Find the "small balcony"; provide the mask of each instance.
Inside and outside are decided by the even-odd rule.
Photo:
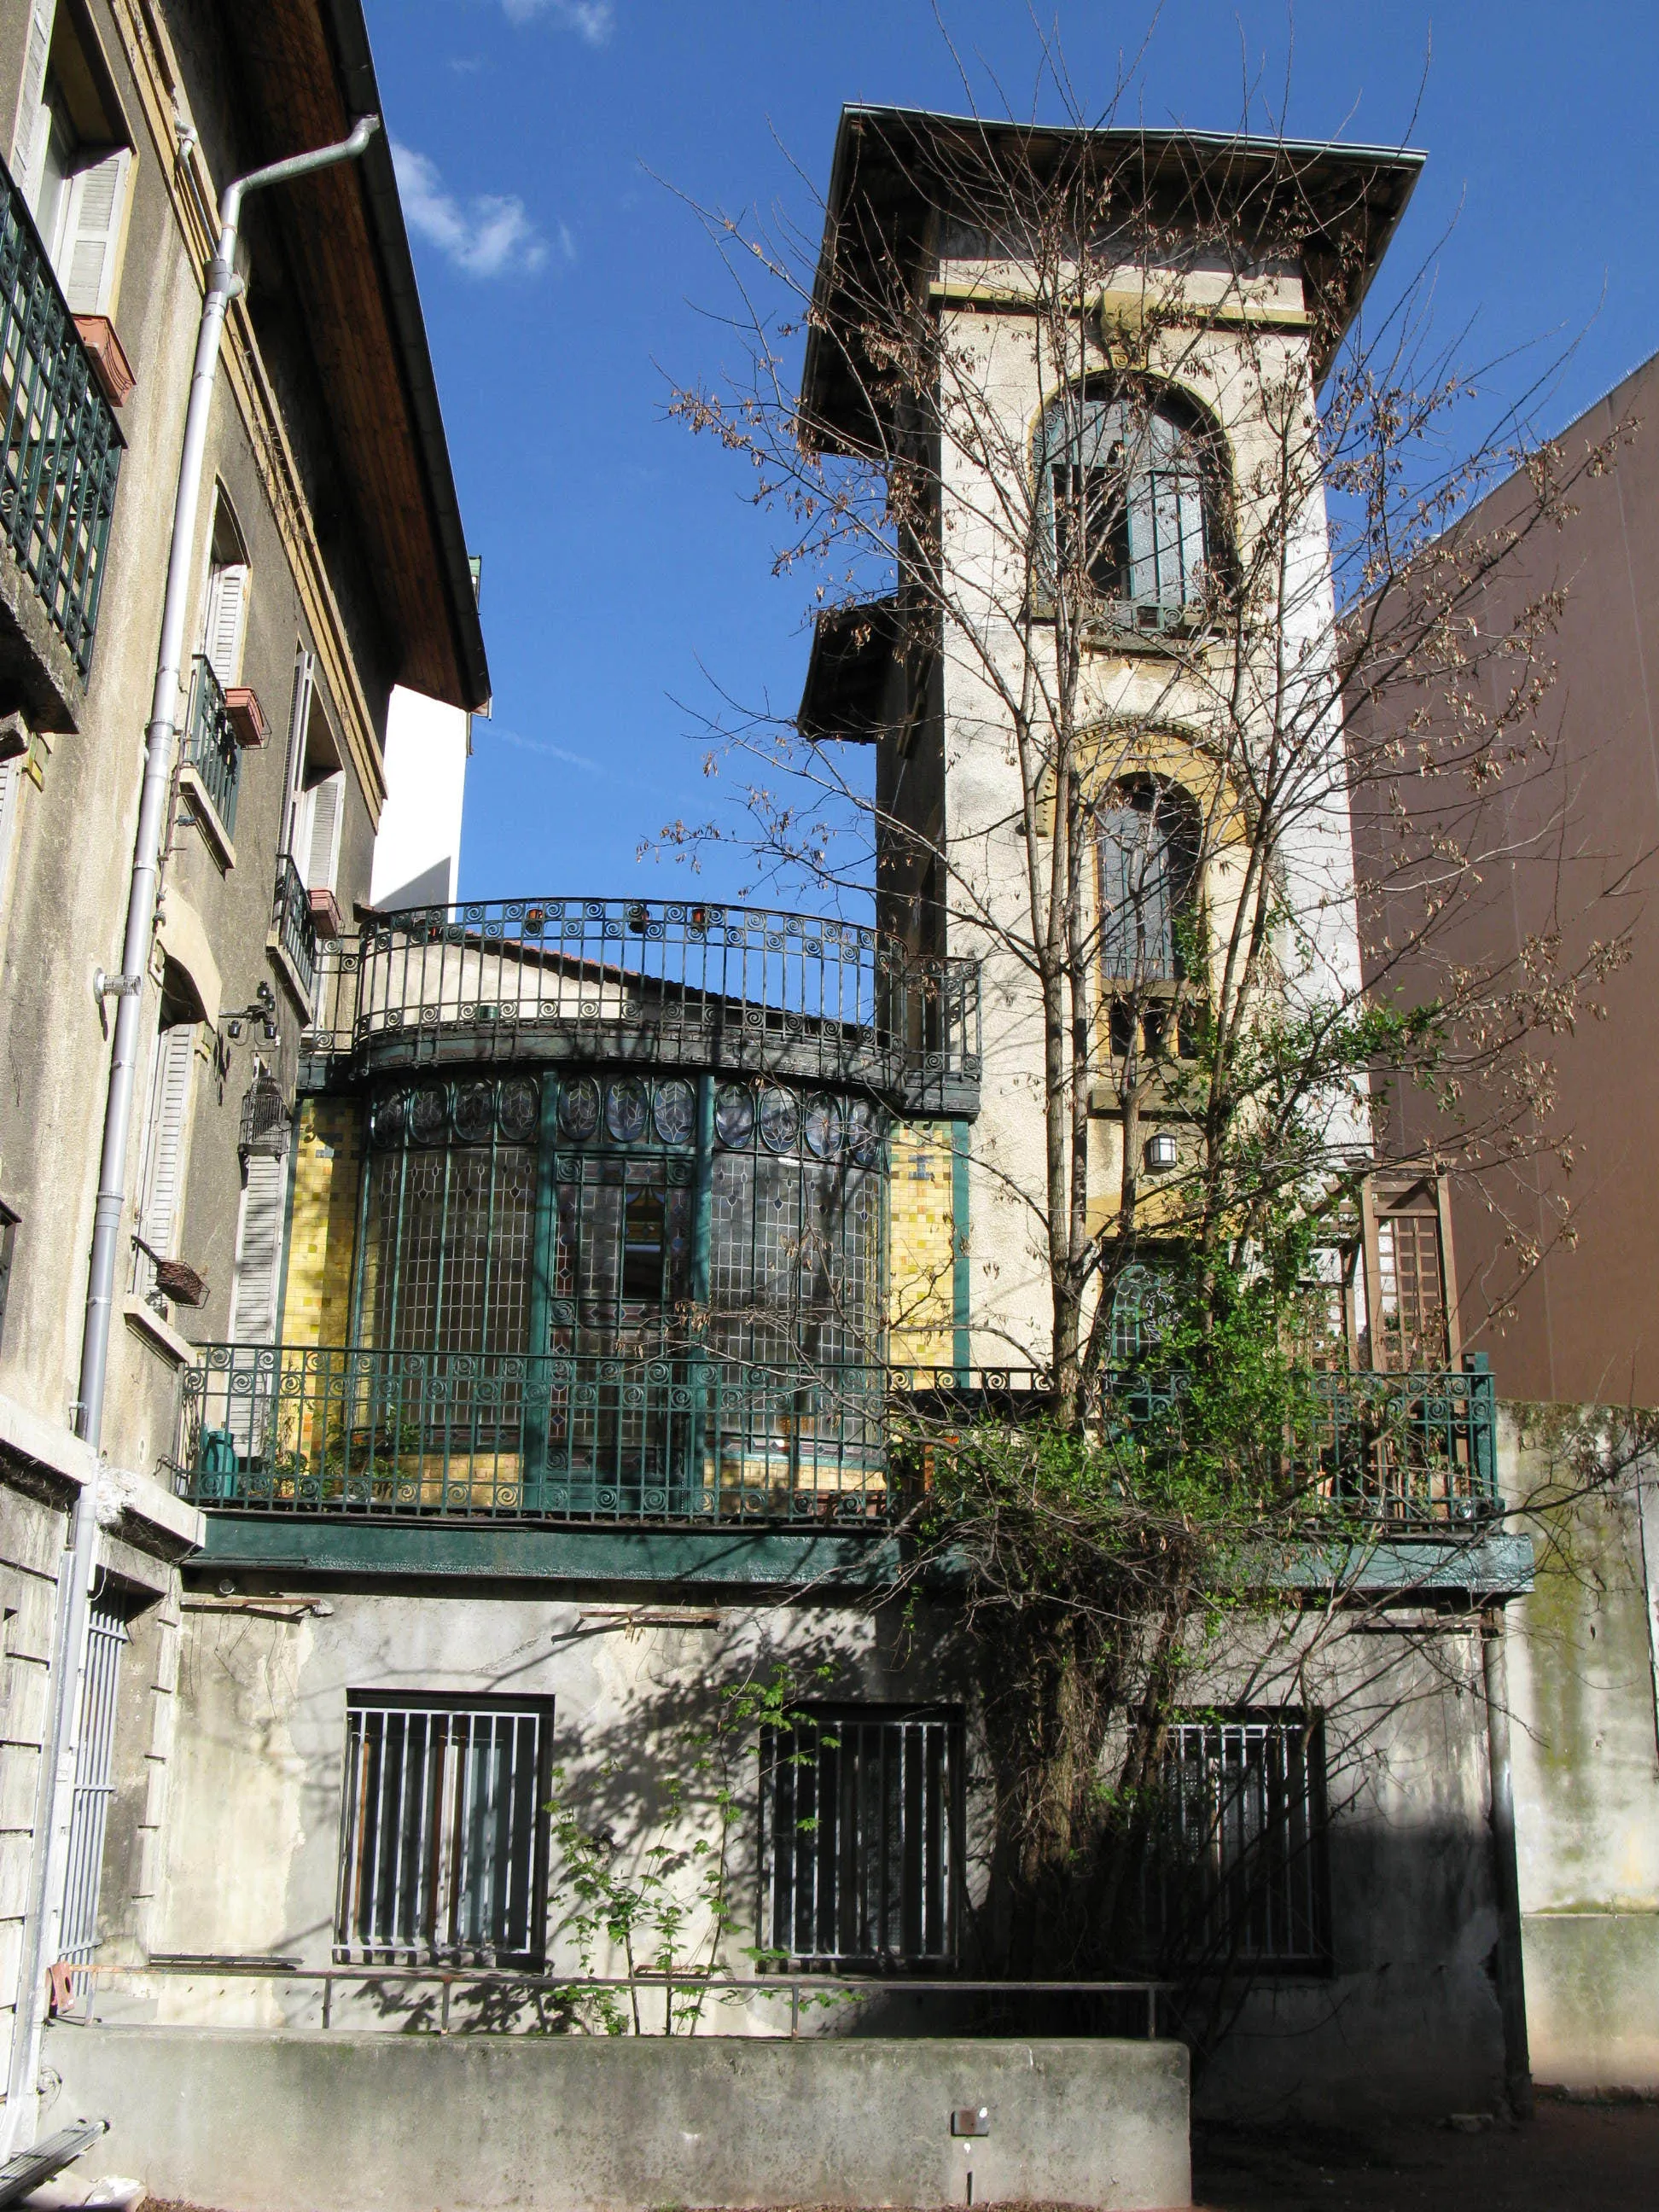
[[[918,1416],[936,1440],[970,1421],[1030,1419],[1049,1402],[1048,1379],[1040,1371],[764,1366],[689,1349],[643,1358],[216,1344],[184,1376],[176,1461],[184,1492],[197,1505],[241,1514],[718,1526],[781,1524],[881,1530],[927,1481],[932,1444],[891,1455],[896,1428],[915,1440]],[[1445,1535],[1485,1524],[1498,1512],[1494,1380],[1479,1354],[1456,1372],[1316,1376],[1306,1433],[1288,1440],[1289,1455],[1307,1481],[1309,1525],[1360,1523],[1390,1535]],[[1156,1426],[1179,1448],[1181,1380],[1133,1377],[1103,1395],[1098,1419]]]
[[[9,171],[0,168],[0,529],[8,557],[0,559],[0,680],[33,722],[50,730],[76,727],[92,659],[124,441],[36,228]]]
[[[871,927],[829,919],[717,903],[547,897],[395,912],[325,948],[317,1023],[307,1042],[309,1081],[444,1063],[582,1060],[749,1073],[866,1088],[904,1114],[970,1115],[977,1110],[980,1060],[979,968],[975,961],[920,956]]]
[[[182,762],[187,778],[187,794],[194,799],[198,793],[212,811],[208,827],[216,845],[228,848],[234,835],[240,767],[240,746],[222,688],[208,659],[198,655],[194,663]],[[194,779],[195,790],[189,789],[188,779]]]
[[[309,1018],[316,998],[319,966],[319,950],[311,896],[291,855],[283,854],[277,862],[271,923],[267,942],[293,992]]]

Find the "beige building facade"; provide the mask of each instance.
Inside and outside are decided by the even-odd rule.
[[[240,246],[246,287],[229,308],[207,432],[152,937],[141,973],[122,978],[122,952],[188,392],[222,188],[270,158],[331,143],[376,100],[366,36],[355,8],[136,7],[117,0],[9,0],[0,14],[7,531],[0,558],[0,711],[8,718],[0,776],[0,1032],[9,1076],[0,1125],[6,1288],[0,1340],[0,1553],[6,1581],[8,1707],[0,1847],[0,1995],[11,2063],[8,2134],[27,2142],[33,2087],[9,2032],[40,1895],[34,1871],[56,1812],[69,1821],[57,1956],[85,1960],[117,1929],[144,1945],[158,1896],[178,1704],[180,1562],[201,1544],[203,1516],[179,1496],[173,1467],[179,1381],[203,1334],[273,1326],[281,1207],[272,1208],[321,947],[368,896],[389,692],[408,680],[468,708],[483,703],[488,679],[424,339],[395,295],[392,274],[413,282],[384,136],[356,167],[251,202]],[[138,996],[141,1048],[119,1185],[124,1192],[100,1449],[81,1441],[80,1381],[112,1027],[122,992]],[[88,1632],[78,1637],[65,1571],[71,1505],[96,1475],[100,1531]],[[41,1750],[64,1683],[80,1714],[73,1786],[54,1793]],[[130,1791],[108,1823],[110,1728],[134,1759]]]

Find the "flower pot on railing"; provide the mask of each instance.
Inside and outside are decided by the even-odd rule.
[[[309,890],[309,908],[313,933],[318,940],[326,942],[337,939],[343,932],[343,919],[336,895],[331,889],[314,887]]]
[[[226,690],[223,695],[225,710],[238,744],[244,750],[262,748],[267,741],[268,730],[262,708],[253,690],[246,686],[233,686]]]

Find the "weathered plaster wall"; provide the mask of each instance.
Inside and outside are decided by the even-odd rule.
[[[233,2035],[98,2028],[54,2033],[48,2053],[64,2079],[58,2110],[109,2112],[113,2128],[76,2170],[88,2175],[142,2170],[153,2194],[250,2212],[287,2212],[296,2201],[327,2212],[438,2204],[448,2211],[532,2204],[556,2212],[617,2212],[674,2204],[951,2205],[970,2200],[1173,2209],[1190,2203],[1185,2051],[1169,2043],[1112,2041],[739,2042],[706,2040]],[[991,2132],[979,2142],[951,2136],[952,2111],[985,2106]]]
[[[813,1607],[620,1607],[603,1596],[384,1595],[334,1590],[320,1619],[291,1593],[187,1597],[168,1879],[155,1948],[170,1952],[293,1955],[317,1966],[331,1959],[348,1690],[378,1689],[553,1698],[555,1756],[592,1819],[622,1838],[638,1838],[661,1817],[665,1781],[695,1782],[690,1732],[714,1717],[721,1686],[769,1674],[777,1660],[793,1658],[813,1693],[935,1701],[951,1693],[939,1668],[894,1657],[898,1622]],[[240,1984],[212,1997],[213,2014],[270,2022],[314,2014],[316,1993]],[[158,1984],[163,2015],[199,2016],[202,1987]],[[751,1893],[741,1874],[735,1888],[746,1919],[731,1954],[740,1966]],[[736,1839],[752,1869],[752,1821]],[[555,1938],[552,1955],[574,1967],[568,1942]],[[687,1835],[708,1832],[702,1813],[689,1820]],[[811,1670],[834,1668],[826,1690]],[[756,1779],[743,1776],[746,1803]]]
[[[24,1917],[27,1903],[32,1838],[39,1797],[58,1596],[57,1576],[65,1539],[67,1513],[46,1493],[15,1487],[9,1468],[0,1483],[0,1578],[3,1578],[3,1649],[0,1650],[0,2058],[9,2055],[16,2002]]]
[[[966,1660],[941,1617],[902,1635],[898,1621],[848,1607],[711,1601],[696,1607],[492,1588],[457,1595],[331,1588],[324,1615],[310,1611],[314,1589],[245,1581],[231,1595],[204,1589],[185,1596],[166,1892],[151,1940],[159,1952],[291,1957],[319,1967],[332,1957],[347,1691],[380,1689],[554,1699],[554,1761],[586,1826],[606,1830],[637,1857],[652,1843],[710,1833],[687,1739],[719,1706],[720,1691],[791,1660],[807,1693],[877,1701],[959,1701],[968,1715],[969,1920],[988,1897],[988,1763]],[[1474,1636],[1458,1624],[1330,1635],[1310,1622],[1257,1636],[1193,1684],[1194,1702],[1270,1708],[1305,1699],[1328,1712],[1333,1957],[1328,1971],[1260,1978],[1199,2088],[1206,2110],[1297,2109],[1317,2116],[1401,2106],[1431,2113],[1494,2106],[1502,2081],[1501,2031],[1490,1965],[1498,1927],[1488,1835],[1485,1719]],[[140,1978],[100,1991],[100,2017],[268,2028],[319,2026],[318,1986],[207,1974]],[[747,1976],[757,1892],[756,1778],[751,1749],[729,1779],[738,1796],[726,1970]],[[809,2016],[808,2029],[833,2036],[908,2033],[949,2024],[913,1997]],[[778,2023],[777,1999],[722,2003],[714,2022],[721,2034],[763,2033]],[[568,1930],[556,1881],[550,1923],[554,1970],[586,1971]],[[693,1811],[678,1828],[661,1825],[668,1778],[686,1782]],[[362,2020],[361,1991],[336,1999],[336,2026]],[[1212,2030],[1199,2003],[1185,2025],[1203,2040]],[[601,1950],[592,1969],[621,1972],[620,1957]],[[963,1962],[975,1971],[971,1926]]]
[[[1518,1850],[1531,2063],[1536,2079],[1579,2088],[1631,2087],[1659,2091],[1659,1718],[1656,1712],[1653,1638],[1659,1508],[1649,1468],[1640,1499],[1632,1484],[1541,1516],[1536,1588],[1511,1610],[1510,1672]],[[1544,1479],[1559,1424],[1545,1413],[1521,1416],[1516,1495]]]
[[[1360,1616],[1351,1631],[1332,1638],[1311,1619],[1274,1635],[1251,1671],[1221,1669],[1207,1690],[1222,1705],[1304,1704],[1326,1713],[1331,1957],[1324,1974],[1256,1976],[1221,2045],[1195,2075],[1195,2109],[1255,2120],[1289,2113],[1335,2124],[1395,2110],[1431,2116],[1498,2108],[1503,2081],[1502,2029],[1492,1972],[1499,1926],[1488,1818],[1490,1788],[1480,1657],[1474,1625],[1422,1614]],[[1217,2021],[1199,2006],[1191,2025],[1212,2035]]]

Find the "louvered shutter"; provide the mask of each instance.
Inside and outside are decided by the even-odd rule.
[[[71,313],[85,315],[108,315],[114,288],[118,240],[125,210],[127,183],[133,157],[131,149],[122,146],[79,167],[72,181],[60,272]]]
[[[284,1158],[254,1155],[249,1157],[239,1220],[229,1327],[230,1339],[238,1343],[270,1344],[276,1340],[288,1162]]]
[[[142,1236],[155,1254],[172,1257],[182,1188],[183,1162],[193,1064],[194,1024],[181,1023],[161,1030],[154,1085]]]
[[[307,889],[332,890],[335,885],[344,793],[344,772],[337,771],[314,787],[308,795],[309,809],[303,873]]]
[[[204,651],[222,687],[228,689],[238,681],[249,575],[246,564],[234,563],[215,567],[210,580]]]
[[[44,94],[57,0],[32,0],[23,74],[13,141],[11,170],[23,196],[33,210],[39,189],[42,161],[52,121]]]

